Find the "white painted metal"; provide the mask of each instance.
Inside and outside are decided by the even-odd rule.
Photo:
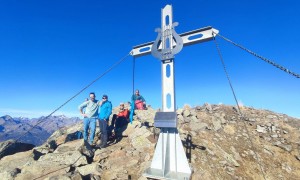
[[[172,6],[168,5],[162,10],[162,23],[161,25],[162,29],[157,29],[156,32],[158,32],[158,36],[156,40],[151,47],[151,51],[152,55],[161,60],[162,76],[162,113],[174,112],[175,114],[176,108],[175,100],[174,69],[174,54],[179,53],[183,46],[183,42],[180,36],[175,32],[174,28],[178,23],[173,23]],[[146,170],[144,176],[157,179],[189,179],[191,175],[191,171],[184,151],[182,143],[177,130],[177,123],[175,128],[165,127],[161,128],[161,132],[158,140],[153,159],[152,160],[151,167]],[[159,51],[159,46],[158,42],[161,42],[161,50]],[[177,122],[176,115],[174,121]]]
[[[174,71],[174,63],[172,59],[171,62],[162,62],[162,103],[162,111],[165,112],[174,112],[176,107],[175,102],[175,98]],[[167,73],[167,69],[169,69],[169,73]],[[169,68],[166,67],[170,66],[169,67]]]
[[[179,36],[182,38],[183,42],[183,46],[186,46],[198,43],[205,42],[211,40],[219,32],[218,30],[211,27],[206,27],[204,28],[203,28],[195,30],[180,34]],[[153,42],[154,41],[150,42],[133,47],[133,48],[131,51],[131,55],[137,57],[150,54],[152,49]],[[158,49],[160,50],[162,49],[162,45],[160,45]],[[172,43],[175,44],[176,44],[176,42]],[[213,33],[214,31],[214,35]],[[198,38],[197,36],[198,34]]]
[[[191,170],[187,160],[183,146],[180,137],[176,128],[163,128],[158,140],[155,151],[150,168],[147,169],[144,174],[147,177],[156,179],[181,180],[186,180],[190,179],[191,174]]]
[[[173,23],[172,5],[168,5],[162,9],[161,24],[161,29],[157,27],[156,32],[159,34],[154,42],[150,42],[133,47],[131,55],[136,57],[146,55],[152,53],[153,56],[161,60],[162,86],[162,112],[158,112],[161,114],[156,114],[155,122],[161,130],[152,161],[151,166],[145,171],[144,175],[149,178],[159,179],[186,180],[190,179],[191,171],[177,128],[177,117],[175,114],[174,118],[168,118],[169,113],[176,113],[175,90],[175,86],[174,82],[175,78],[174,67],[174,55],[181,51],[182,47],[185,46],[207,41],[211,40],[219,31],[211,27],[207,27],[195,30],[178,35],[175,31],[175,28],[179,23]]]

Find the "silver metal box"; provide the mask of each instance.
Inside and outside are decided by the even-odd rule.
[[[177,128],[177,113],[175,112],[156,112],[154,119],[154,126],[160,128]]]

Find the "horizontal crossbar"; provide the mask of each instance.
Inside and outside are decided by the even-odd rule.
[[[183,42],[183,46],[186,46],[204,42],[208,41],[213,39],[214,36],[219,33],[219,31],[209,26],[209,27],[202,28],[194,30],[180,34],[181,39],[182,37]],[[153,40],[152,42],[150,42],[134,46],[130,53],[133,56],[137,57],[147,55],[151,53],[151,49],[154,42]],[[161,49],[162,48],[161,46],[157,49]],[[173,43],[176,45],[176,42]]]

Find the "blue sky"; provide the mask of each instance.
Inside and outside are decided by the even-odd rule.
[[[268,0],[264,1],[257,0],[245,1],[238,0],[230,1],[204,1],[200,0],[182,1],[137,1],[133,0],[121,1],[75,1],[40,1],[36,0],[20,1],[13,0],[9,1],[0,0],[0,62],[1,66],[0,77],[1,88],[0,93],[0,116],[4,115],[33,117],[46,116],[100,75],[131,51],[131,47],[150,41],[154,41],[157,35],[154,29],[161,26],[161,8],[168,4],[172,4],[174,21],[180,23],[175,32],[180,33],[204,27],[211,26],[219,30],[220,34],[281,65],[299,74],[300,70],[300,53],[299,49],[300,37],[300,2],[295,0],[277,1]],[[245,52],[217,37],[230,78],[238,99],[244,105],[260,109],[266,109],[300,118],[300,97],[299,93],[300,85],[300,80]],[[186,47],[175,58],[176,94],[177,107],[182,107],[185,103],[194,106],[205,103],[234,105],[235,102],[218,55],[214,42],[208,42]],[[88,96],[89,92],[95,92],[99,99],[106,93],[115,106],[130,99],[132,92],[132,57],[128,57],[124,62],[114,69],[61,109],[56,115],[63,114],[70,116],[79,116],[77,107]],[[161,108],[161,78],[160,61],[149,55],[136,59],[135,88],[139,89],[149,104],[156,108]]]

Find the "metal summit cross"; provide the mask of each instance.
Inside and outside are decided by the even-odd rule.
[[[191,176],[191,171],[177,128],[177,119],[175,99],[174,78],[174,55],[180,52],[184,45],[185,46],[212,40],[219,31],[211,27],[207,27],[187,32],[179,35],[175,32],[175,28],[178,24],[177,22],[173,23],[172,6],[167,4],[162,10],[161,21],[161,29],[157,28],[155,31],[159,33],[155,41],[143,44],[133,47],[131,55],[135,57],[151,54],[155,57],[161,60],[162,84],[162,112],[157,112],[154,119],[154,126],[160,128],[161,130],[152,161],[151,166],[144,172],[144,176],[155,179],[165,179],[188,180]]]

